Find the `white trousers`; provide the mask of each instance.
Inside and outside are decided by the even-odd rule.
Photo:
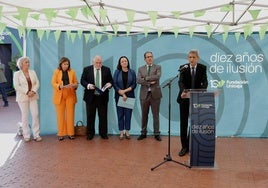
[[[24,138],[30,138],[31,134],[31,128],[32,130],[32,131],[34,139],[35,139],[40,136],[40,131],[39,116],[38,105],[37,100],[28,100],[30,101],[22,102],[18,102],[21,112],[22,123],[23,135]],[[29,111],[31,112],[32,124],[30,130],[29,119]]]

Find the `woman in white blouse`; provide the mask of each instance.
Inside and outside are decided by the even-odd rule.
[[[38,113],[38,103],[37,101],[39,97],[38,92],[37,92],[39,88],[39,81],[37,76],[34,70],[30,70],[29,68],[30,66],[30,62],[28,57],[22,57],[17,60],[17,65],[20,70],[14,73],[13,81],[16,92],[16,101],[17,101],[20,108],[21,112],[23,135],[25,142],[29,142],[31,139],[31,132],[29,124],[28,115],[29,117],[29,111],[31,112],[32,120],[32,124],[31,126],[33,135],[33,139],[36,141],[41,141],[42,139],[40,136],[39,111]]]

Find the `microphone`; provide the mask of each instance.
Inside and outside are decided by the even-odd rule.
[[[177,70],[181,72],[182,71],[186,69],[187,67],[188,69],[188,65],[184,65],[184,66]]]

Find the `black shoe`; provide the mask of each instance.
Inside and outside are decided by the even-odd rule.
[[[75,136],[71,135],[73,136],[68,136],[68,137],[70,140],[74,140],[75,138]]]
[[[138,140],[142,140],[146,138],[147,136],[145,134],[141,134],[137,139]]]
[[[59,136],[58,139],[59,141],[63,141],[64,139],[64,137],[63,136]]]
[[[155,139],[158,141],[162,141],[161,137],[159,136],[161,135],[155,135]]]
[[[88,135],[87,138],[87,140],[92,140],[94,136],[92,135]]]
[[[186,148],[182,148],[180,152],[177,154],[180,156],[184,156],[188,151],[188,149]]]
[[[103,139],[108,139],[108,136],[106,135],[100,137]]]
[[[5,102],[4,107],[8,107],[8,102]]]

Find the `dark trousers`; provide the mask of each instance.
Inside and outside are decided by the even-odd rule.
[[[95,100],[94,98],[93,103],[87,104],[89,103],[86,103],[87,121],[87,135],[90,136],[94,136],[95,134],[95,123],[96,111],[98,111],[99,123],[99,135],[102,136],[107,136],[107,108],[108,104],[103,102],[103,100],[101,96],[95,96]]]
[[[0,83],[0,91],[2,96],[2,100],[3,100],[5,104],[8,103],[7,96],[5,88],[5,83]]]
[[[125,130],[129,131],[131,127],[131,123],[132,109],[120,107],[118,106],[116,107],[117,109],[117,113],[118,123],[119,131],[121,131]]]
[[[148,119],[149,109],[151,106],[151,109],[153,117],[153,121],[154,135],[158,135],[160,134],[159,127],[159,117],[160,103],[161,99],[153,99],[151,93],[148,93],[146,99],[144,100],[140,100],[141,107],[142,113],[142,127],[141,134],[146,135],[147,133],[147,127]]]
[[[188,126],[189,110],[189,99],[184,99],[180,104],[180,136],[182,148],[189,148],[189,143]]]

